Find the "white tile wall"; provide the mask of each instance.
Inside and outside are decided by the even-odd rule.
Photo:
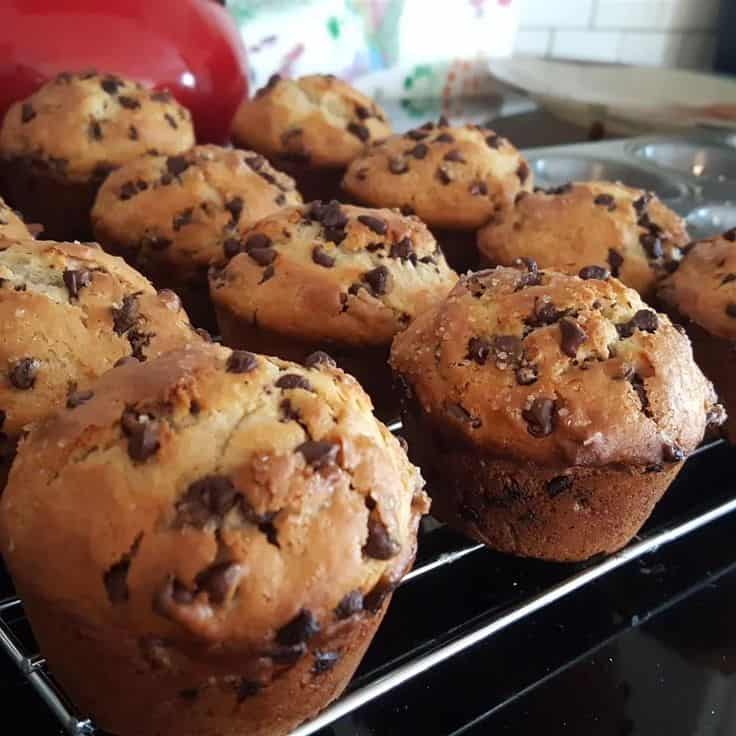
[[[516,41],[516,53],[572,59],[647,65],[681,66],[689,68],[706,68],[712,65],[720,2],[736,2],[736,0],[522,0],[521,28]]]

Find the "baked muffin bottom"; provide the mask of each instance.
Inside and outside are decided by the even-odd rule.
[[[253,325],[220,303],[214,304],[221,341],[229,347],[274,356],[301,363],[312,353],[319,350],[327,352],[344,371],[355,377],[372,399],[376,415],[383,421],[389,421],[398,417],[399,412],[397,396],[393,389],[393,378],[388,362],[390,346],[378,346],[358,347],[335,342],[300,341],[259,325]]]
[[[582,561],[601,553],[608,554],[621,549],[635,536],[682,467],[683,461],[643,467],[615,464],[598,467],[550,467],[531,462],[495,457],[478,449],[465,447],[441,434],[425,419],[405,411],[403,415],[404,433],[409,445],[411,459],[422,467],[432,501],[432,515],[462,533],[498,551],[519,556],[562,562]]]
[[[42,238],[63,241],[92,241],[90,214],[96,194],[106,174],[86,180],[72,180],[53,170],[45,161],[28,157],[14,157],[0,160],[0,179],[5,196],[9,204],[22,212],[26,222],[37,222],[43,225]]]
[[[65,614],[54,601],[39,597],[20,586],[19,591],[39,645],[53,672],[75,704],[101,728],[117,736],[230,736],[284,736],[306,720],[313,717],[341,694],[357,668],[382,620],[392,597],[387,595],[375,613],[365,612],[346,622],[335,635],[324,641],[317,637],[309,643],[309,648],[294,665],[281,670],[270,683],[258,688],[248,679],[244,658],[231,657],[222,661],[217,670],[213,666],[212,648],[203,643],[201,658],[159,640],[132,637],[125,631],[112,628],[85,629],[77,617]],[[315,665],[317,652],[339,653],[332,667],[321,672]]]

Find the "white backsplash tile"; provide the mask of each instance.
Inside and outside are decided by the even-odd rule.
[[[553,34],[551,55],[557,58],[576,59],[585,59],[601,61],[608,61],[615,60],[618,50],[621,36],[621,32],[579,30],[555,30]]]

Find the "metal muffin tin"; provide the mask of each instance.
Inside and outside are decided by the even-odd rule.
[[[560,565],[499,555],[452,532],[429,517],[422,522],[416,567],[404,580],[371,647],[346,693],[316,718],[298,728],[292,736],[391,735],[398,733],[455,734],[485,733],[481,722],[550,678],[550,671],[534,666],[534,657],[521,657],[532,663],[517,676],[516,668],[504,671],[504,684],[477,692],[468,674],[487,665],[490,647],[514,649],[521,629],[547,622],[566,599],[585,600],[605,578],[616,588],[617,570],[649,575],[653,569],[666,567],[670,552],[687,537],[736,522],[736,467],[733,450],[719,440],[702,445],[692,456],[637,538],[617,554],[576,565]],[[525,152],[540,187],[593,178],[610,179],[656,191],[667,204],[689,220],[694,237],[706,237],[736,225],[736,147],[719,137],[697,139],[647,138],[532,149]],[[17,705],[27,724],[26,733],[85,736],[103,733],[64,696],[37,647],[19,601],[0,562],[0,703]],[[647,584],[628,602],[631,618],[622,625],[635,626],[679,598],[651,593]],[[699,573],[693,590],[723,573],[715,564]],[[427,693],[438,687],[443,697],[428,699]],[[451,708],[446,706],[448,688],[453,688]],[[400,433],[400,422],[390,428]]]
[[[560,185],[568,181],[599,179],[615,181],[656,192],[663,201],[687,220],[693,239],[709,237],[736,226],[736,142],[726,136],[701,134],[697,137],[644,137],[587,144],[529,149],[526,153],[538,186],[544,187]]]

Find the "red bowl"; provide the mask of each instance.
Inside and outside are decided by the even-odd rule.
[[[226,139],[235,110],[248,91],[246,54],[236,26],[225,8],[214,0],[178,0],[172,3],[156,0],[4,0],[0,5],[0,115],[4,115],[11,103],[29,95],[44,81],[60,72],[94,68],[127,76],[155,88],[167,88],[192,112],[199,142],[222,142]]]

